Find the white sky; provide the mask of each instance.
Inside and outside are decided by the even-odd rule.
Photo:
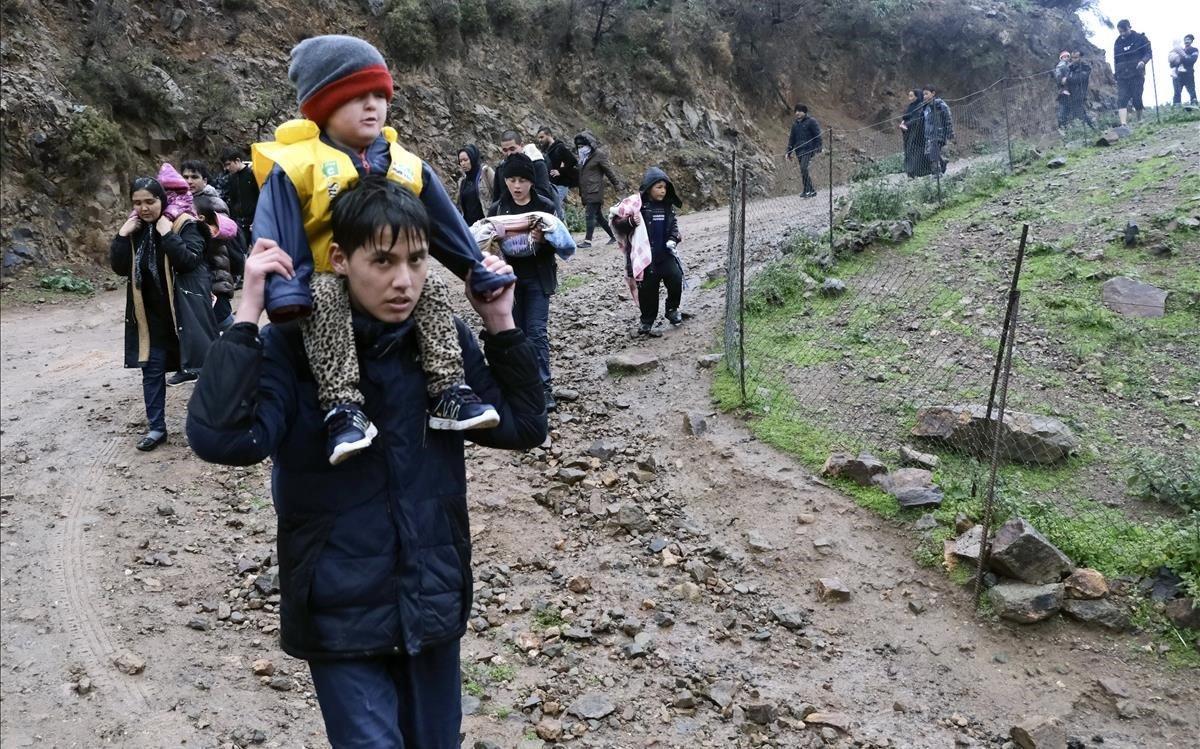
[[[1090,41],[1105,51],[1105,58],[1111,68],[1113,44],[1117,35],[1115,24],[1120,19],[1129,19],[1133,29],[1147,35],[1151,43],[1154,56],[1153,62],[1159,101],[1163,105],[1171,102],[1173,90],[1167,56],[1175,41],[1190,33],[1198,37],[1193,46],[1200,46],[1200,3],[1195,0],[1093,0],[1093,11],[1080,13],[1088,30]],[[1148,107],[1153,106],[1152,84],[1154,80],[1148,72],[1144,102]],[[1111,21],[1112,27],[1107,27],[1102,20],[1105,16]],[[1185,91],[1182,98],[1185,102],[1188,96]]]

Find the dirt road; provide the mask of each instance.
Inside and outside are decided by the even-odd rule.
[[[536,733],[588,747],[691,747],[864,745],[902,747],[999,746],[1011,726],[1038,716],[1058,717],[1089,746],[1186,747],[1200,734],[1200,692],[1193,674],[1165,671],[1138,637],[1098,634],[1058,620],[1029,629],[979,620],[944,573],[915,565],[911,532],[880,520],[815,480],[786,457],[754,442],[735,418],[713,414],[700,355],[715,350],[723,289],[693,290],[684,299],[695,318],[656,341],[634,340],[635,308],[622,298],[617,253],[598,245],[562,269],[565,289],[553,303],[554,368],[563,406],[552,420],[554,447],[522,455],[470,450],[477,611],[463,645],[467,745],[542,747]],[[120,368],[122,293],[105,293],[83,302],[5,311],[0,327],[3,344],[3,495],[0,511],[3,612],[0,742],[6,747],[326,746],[307,670],[278,651],[271,570],[274,527],[266,470],[207,466],[189,454],[181,433],[189,387],[168,392],[169,445],[149,455],[132,450],[143,419],[138,374]],[[681,220],[692,274],[723,264],[725,213],[711,211]],[[660,366],[645,374],[615,378],[606,373],[605,357],[634,350],[657,354]],[[847,602],[821,602],[814,585],[822,577],[837,577],[853,592]],[[684,435],[684,412],[707,413],[707,433]],[[821,204],[796,222],[824,226]],[[825,724],[800,719],[812,709],[836,715]]]

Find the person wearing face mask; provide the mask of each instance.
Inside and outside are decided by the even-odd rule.
[[[478,148],[473,144],[468,144],[458,151],[458,163],[462,175],[458,181],[458,202],[459,208],[467,224],[473,224],[484,218],[493,200],[492,194],[495,171],[492,167],[482,162]]]
[[[211,283],[205,259],[205,236],[190,213],[181,213],[173,219],[167,216],[168,194],[158,180],[150,177],[139,177],[132,181],[129,193],[134,212],[113,237],[108,254],[112,271],[127,278],[124,367],[141,369],[148,430],[135,445],[138,450],[151,451],[166,441],[165,400],[166,372],[173,369],[195,375],[202,369],[208,348],[217,335],[211,303]]]
[[[589,131],[584,130],[575,136],[574,142],[577,149],[578,177],[578,185],[581,198],[585,208],[586,228],[585,240],[578,245],[581,249],[590,247],[595,227],[600,226],[609,237],[609,244],[616,244],[616,239],[602,209],[604,201],[604,184],[606,177],[616,190],[621,190],[621,181],[609,165],[607,152],[602,148],[594,135]]]

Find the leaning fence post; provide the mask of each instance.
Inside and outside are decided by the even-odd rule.
[[[1152,80],[1152,84],[1154,91],[1155,107],[1156,123],[1161,125],[1161,108],[1159,102],[1157,90],[1156,75],[1152,59],[1149,64],[1151,70]]]
[[[1018,286],[1026,250],[1029,225],[1024,223],[1019,244],[1013,272],[1010,283],[1006,311],[1002,326],[988,399],[985,420],[990,420],[994,407],[997,388],[1001,373],[1005,347],[1012,321],[1013,309],[1013,300],[1018,291]]]
[[[739,351],[739,382],[742,405],[747,404],[745,362],[745,338],[746,332],[744,320],[745,306],[745,275],[746,271],[745,256],[746,226],[746,213],[747,191],[746,168],[743,164],[741,175],[740,208],[740,230],[738,235],[739,253],[739,271],[738,276],[740,288],[739,293],[738,325],[739,331],[738,337]]]
[[[829,163],[828,174],[828,187],[829,191],[828,200],[829,226],[829,237],[830,259],[834,258],[834,219],[833,196],[833,180],[834,158],[833,150],[834,134],[834,128],[828,129],[829,150],[828,159]]]
[[[991,449],[989,481],[981,519],[980,553],[974,581],[974,605],[978,608],[983,588],[983,577],[990,555],[989,537],[993,520],[996,480],[1000,455],[1000,445],[1003,435],[1002,429],[1006,410],[1014,344],[1017,327],[1019,311],[1020,291],[1016,290],[1010,302],[1011,322],[1008,338],[1005,344],[1003,373],[1000,384],[1000,400],[993,433]]]

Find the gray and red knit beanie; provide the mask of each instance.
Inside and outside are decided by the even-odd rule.
[[[369,43],[356,37],[341,35],[325,35],[304,39],[291,50],[288,77],[297,90],[297,100],[303,116],[322,126],[339,106],[364,94],[378,92],[391,101],[393,94],[393,81],[386,63],[379,51]]]

